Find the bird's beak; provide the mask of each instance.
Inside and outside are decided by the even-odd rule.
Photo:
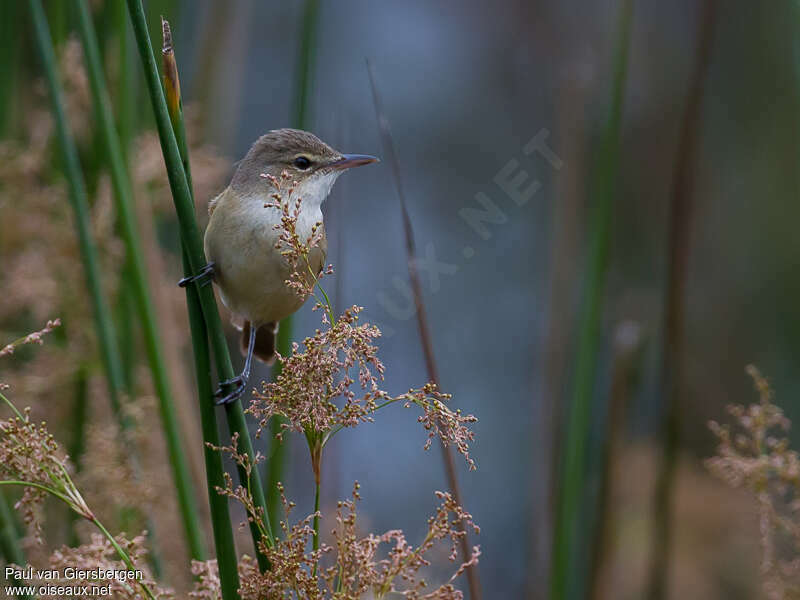
[[[352,154],[344,154],[341,158],[329,164],[328,167],[333,169],[342,170],[369,164],[379,162],[379,158],[370,155]]]

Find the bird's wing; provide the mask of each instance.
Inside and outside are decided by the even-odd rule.
[[[226,188],[225,190],[209,201],[208,206],[208,212],[209,216],[213,213],[218,203],[221,201],[228,191],[229,188]]]

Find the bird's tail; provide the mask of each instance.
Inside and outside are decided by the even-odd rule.
[[[269,365],[273,364],[275,360],[275,354],[276,336],[278,328],[278,323],[272,322],[260,326],[256,331],[256,338],[254,348],[254,356]],[[245,321],[242,330],[241,344],[242,354],[246,356],[247,352],[251,325],[250,321]]]

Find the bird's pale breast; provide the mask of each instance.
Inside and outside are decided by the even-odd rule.
[[[205,249],[208,260],[215,263],[215,280],[220,290],[223,301],[230,310],[257,325],[281,320],[296,311],[304,301],[284,283],[290,275],[286,260],[275,247],[280,233],[274,228],[279,222],[279,213],[277,208],[265,208],[264,203],[270,201],[269,196],[240,198],[227,189],[216,201],[205,236]],[[314,215],[308,215],[298,221],[298,232],[302,237],[309,234]],[[325,248],[313,251],[310,260],[319,263],[319,270],[324,262]]]

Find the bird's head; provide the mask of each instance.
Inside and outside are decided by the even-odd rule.
[[[340,153],[311,133],[294,129],[277,129],[269,132],[258,139],[240,163],[231,183],[231,187],[236,191],[248,193],[263,191],[265,183],[261,175],[271,175],[279,178],[285,171],[296,184],[296,194],[306,202],[321,204],[327,196],[333,184],[340,174],[350,168],[377,162],[377,157],[365,155]]]

